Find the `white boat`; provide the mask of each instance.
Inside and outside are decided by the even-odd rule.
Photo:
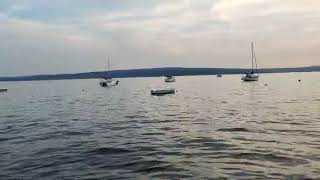
[[[169,89],[161,89],[155,90],[151,90],[151,95],[160,96],[170,94],[175,94],[175,89],[171,88],[167,88]]]
[[[258,81],[259,79],[259,75],[254,74],[250,73],[248,73],[240,79],[244,80],[242,81],[248,81],[246,82],[253,81]]]
[[[241,79],[243,81],[258,81],[259,77],[258,69],[257,64],[254,48],[253,43],[252,41],[251,46],[251,50],[252,64],[252,68],[251,72],[246,73]]]
[[[165,76],[165,82],[175,82],[176,81],[175,77],[171,76]]]
[[[110,63],[108,58],[108,76],[104,78],[100,79],[100,85],[103,87],[115,86],[119,84],[119,81],[117,80],[113,80],[111,76]]]

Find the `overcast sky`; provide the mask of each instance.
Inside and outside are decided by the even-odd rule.
[[[112,69],[122,69],[160,67],[250,67],[250,42],[254,41],[259,66],[264,68],[275,67],[287,67],[320,65],[320,1],[316,0],[102,0],[0,0],[0,76],[83,72],[104,70],[107,56],[111,59]]]

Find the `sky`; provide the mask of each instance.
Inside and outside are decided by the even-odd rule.
[[[259,68],[310,66],[320,64],[320,1],[315,0],[153,0],[11,0],[0,0],[0,76],[11,76],[41,74],[72,73],[80,72],[101,71],[106,69],[106,61],[109,57],[112,70],[121,69],[164,67],[220,67],[245,68],[250,67],[250,41],[254,42]]]

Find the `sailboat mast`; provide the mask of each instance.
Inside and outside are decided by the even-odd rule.
[[[254,56],[255,66],[256,72],[258,75],[259,77],[259,74],[257,62],[255,51],[254,52]]]
[[[257,74],[259,75],[257,61],[255,52],[254,47],[252,42],[252,49],[253,57],[252,68],[254,69],[255,68]],[[254,70],[251,71],[254,72]]]
[[[252,58],[251,56],[252,60],[252,71],[251,71],[253,75],[254,71],[254,49],[253,42],[251,42],[251,52]]]
[[[110,73],[110,62],[108,57],[108,70]]]
[[[108,57],[107,59],[107,64],[108,68],[107,66],[108,70],[107,68],[108,74],[108,78],[111,78],[110,69],[110,62]]]

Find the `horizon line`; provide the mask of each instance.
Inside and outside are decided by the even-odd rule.
[[[156,67],[142,68],[124,69],[111,70],[110,72],[125,71],[143,70],[162,69],[180,68],[181,69],[216,69],[235,70],[251,70],[251,68],[241,68],[225,67],[227,68],[221,67],[181,67],[183,66],[177,67],[173,67],[167,66],[169,67]],[[12,78],[27,77],[42,76],[46,76],[65,75],[73,75],[89,73],[103,73],[108,71],[106,70],[104,71],[89,71],[83,72],[65,73],[57,73],[41,74],[25,75],[7,76],[0,76],[0,78]],[[320,68],[320,65],[312,65],[310,66],[292,67],[282,67],[264,68],[259,68],[256,70],[262,70],[289,69],[309,68]]]

